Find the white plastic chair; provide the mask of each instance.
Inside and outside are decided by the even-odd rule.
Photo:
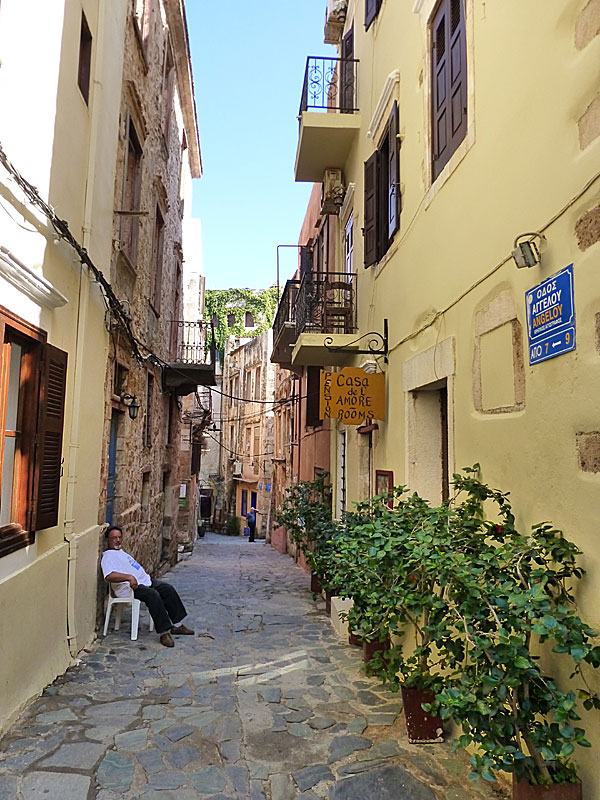
[[[137,640],[139,623],[140,607],[141,601],[135,598],[131,589],[129,597],[115,597],[112,586],[109,582],[109,590],[107,598],[107,602],[103,634],[106,637],[108,629],[112,607],[116,605],[114,630],[118,631],[120,627],[122,608],[123,605],[127,604],[131,605],[131,640]],[[151,616],[149,629],[151,633],[154,629],[154,623]]]

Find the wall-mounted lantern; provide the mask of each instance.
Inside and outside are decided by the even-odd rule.
[[[516,264],[517,268],[530,268],[541,262],[540,250],[542,241],[546,241],[542,233],[535,232],[521,234],[515,238],[514,244],[514,248],[512,252],[512,256]],[[539,242],[539,248],[536,244],[536,238]]]
[[[125,394],[120,395],[120,403],[127,405],[128,409],[129,416],[131,420],[135,420],[137,417],[140,409],[140,405],[135,395]]]

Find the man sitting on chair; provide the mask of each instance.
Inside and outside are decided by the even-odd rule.
[[[193,635],[194,631],[179,623],[183,620],[187,613],[177,591],[169,583],[152,579],[133,557],[121,549],[123,536],[122,529],[117,526],[109,526],[104,535],[108,546],[103,554],[101,564],[105,580],[111,583],[116,597],[129,597],[131,588],[135,598],[145,603],[154,622],[156,632],[159,634],[161,644],[167,647],[174,647],[174,642],[171,634],[182,635]]]

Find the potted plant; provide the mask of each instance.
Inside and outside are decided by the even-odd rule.
[[[485,522],[485,534],[477,533],[466,548],[449,550],[440,566],[439,581],[444,587],[445,614],[440,616],[433,632],[434,643],[446,660],[451,675],[426,709],[462,726],[462,733],[455,745],[476,749],[471,756],[471,780],[480,777],[493,782],[498,770],[513,774],[513,800],[581,800],[581,790],[572,756],[577,746],[589,747],[583,728],[578,726],[581,706],[600,709],[600,701],[587,684],[586,669],[600,667],[600,647],[594,645],[595,632],[577,615],[572,585],[583,574],[576,561],[580,551],[548,523],[534,526],[529,536],[518,534],[507,496],[489,489],[473,476],[474,467],[466,477],[454,476],[459,491],[466,491],[471,498],[495,499],[502,514],[500,523]],[[579,685],[565,690],[544,667],[543,652],[548,651],[569,661]],[[476,517],[465,514],[457,518],[464,527],[477,530]]]
[[[331,488],[328,482],[328,474],[323,473],[312,481],[302,481],[288,488],[283,502],[276,515],[277,523],[284,526],[302,553],[311,571],[311,592],[319,595],[324,587],[328,562],[328,543],[334,533],[335,523],[332,519],[331,508]]]

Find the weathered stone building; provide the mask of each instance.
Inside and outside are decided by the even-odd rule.
[[[180,397],[196,390],[196,385],[210,379],[201,366],[207,359],[205,330],[198,314],[190,321],[183,318],[183,221],[190,208],[191,179],[201,177],[201,161],[183,0],[135,0],[127,19],[114,202],[113,251],[111,275],[118,296],[128,304],[132,327],[138,339],[137,354],[118,332],[112,334],[105,386],[105,438],[99,520],[121,524],[126,529],[126,546],[148,570],[156,572],[162,564],[173,564],[177,554],[177,523],[180,488]],[[140,404],[138,419],[131,419],[128,410],[132,402]]]
[[[274,371],[270,359],[272,344],[272,331],[270,329],[257,336],[247,339],[229,338],[225,353],[223,377],[222,422],[221,472],[224,479],[224,511],[227,516],[239,518],[242,530],[246,523],[245,516],[251,507],[257,508],[257,536],[269,536],[272,518],[273,430]]]

